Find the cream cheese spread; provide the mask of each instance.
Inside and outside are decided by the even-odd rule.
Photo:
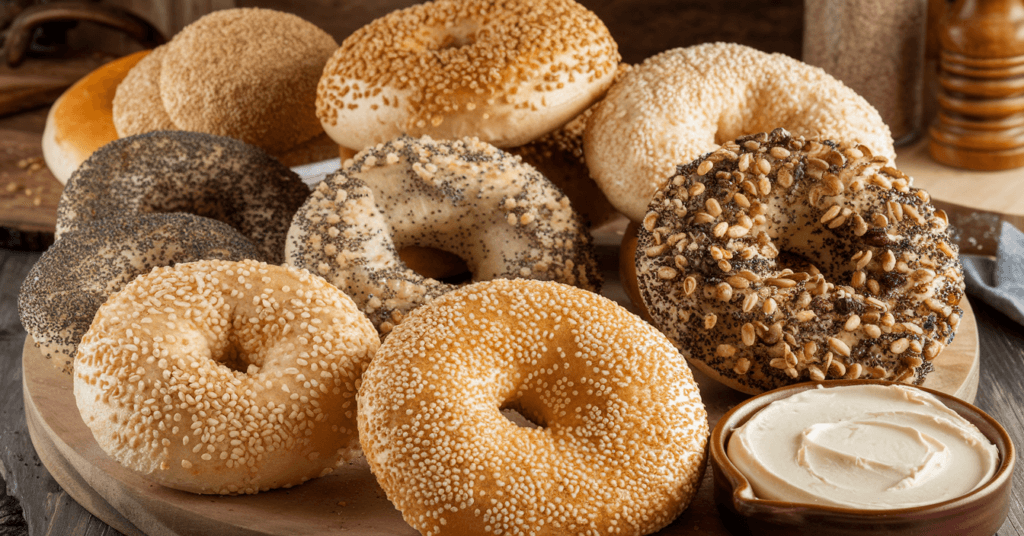
[[[875,509],[903,508],[937,503],[964,495],[990,480],[999,464],[999,450],[972,424],[927,392],[904,386],[852,385],[838,387],[811,389],[774,402],[763,408],[732,434],[727,447],[728,457],[752,484],[754,497],[764,499],[852,508]]]

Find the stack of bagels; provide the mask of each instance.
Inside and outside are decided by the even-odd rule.
[[[66,187],[59,206],[58,239],[27,278],[18,303],[23,322],[45,355],[73,375],[78,407],[101,447],[121,463],[160,484],[197,493],[242,494],[289,486],[329,474],[362,452],[389,499],[421,534],[650,534],[670,524],[690,503],[704,474],[708,419],[689,365],[746,394],[802,381],[869,377],[920,384],[953,337],[962,312],[963,277],[944,213],[897,168],[890,131],[869,103],[819,68],[736,44],[714,43],[666,51],[632,67],[621,63],[616,43],[598,17],[572,0],[434,0],[375,19],[339,44],[316,26],[291,14],[252,8],[216,11],[189,25],[165,45],[109,63],[72,87],[51,109],[43,141],[46,162]],[[639,317],[603,297],[591,230],[616,220],[629,226],[620,250],[621,277]],[[342,168],[310,189],[287,167],[340,155]],[[538,428],[516,427],[500,414],[514,408]]]

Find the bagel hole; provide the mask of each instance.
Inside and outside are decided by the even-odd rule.
[[[436,50],[442,50],[456,48],[460,48],[464,46],[470,45],[475,42],[474,36],[470,35],[447,35],[443,41],[436,48]]]
[[[499,411],[505,418],[517,426],[523,428],[536,429],[543,428],[543,426],[523,415],[520,411],[513,407],[504,407]]]
[[[259,366],[252,363],[245,358],[245,354],[235,341],[230,341],[219,355],[214,355],[214,360],[231,370],[237,372],[244,374],[253,374],[259,371]]]
[[[404,247],[399,250],[399,257],[406,266],[422,276],[438,280],[445,283],[458,285],[472,280],[472,274],[469,270],[467,263],[458,255],[436,248],[412,245]]]
[[[430,48],[438,51],[457,48],[474,44],[476,41],[476,32],[478,29],[478,25],[470,21],[463,21],[454,26],[446,28],[440,36],[440,40],[434,43]]]

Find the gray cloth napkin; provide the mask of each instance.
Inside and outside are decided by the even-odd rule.
[[[1001,311],[1020,324],[1024,324],[1024,234],[1009,223],[1004,221],[1002,225],[996,258],[992,259],[986,256],[966,255],[961,256],[966,278],[967,293],[982,300]]]

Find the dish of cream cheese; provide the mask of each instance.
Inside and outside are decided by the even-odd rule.
[[[991,479],[999,464],[999,451],[975,426],[925,391],[903,386],[883,385],[853,385],[808,390],[768,404],[732,433],[727,446],[727,456],[750,482],[756,498],[851,508],[876,509],[904,508],[936,503],[965,495]]]

